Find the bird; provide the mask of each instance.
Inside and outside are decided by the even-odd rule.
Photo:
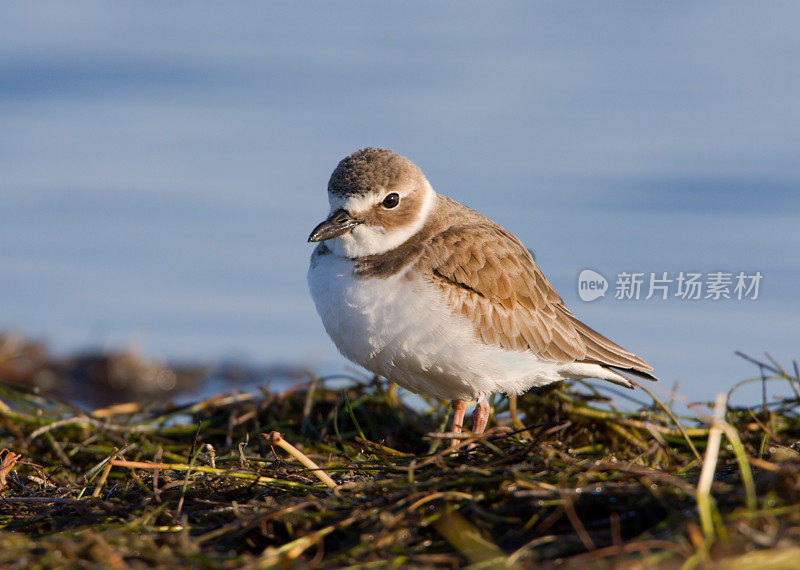
[[[451,447],[458,449],[467,402],[475,401],[472,434],[484,433],[490,413],[488,398],[492,393],[521,394],[532,388],[570,379],[598,378],[629,388],[634,388],[626,373],[656,381],[651,365],[576,319],[542,273],[531,254],[515,235],[481,214],[435,191],[416,163],[388,149],[366,147],[341,160],[328,181],[329,216],[312,230],[307,242],[318,243],[312,252],[307,277],[309,290],[326,331],[342,355],[375,374],[387,378],[409,391],[450,401],[453,409]]]

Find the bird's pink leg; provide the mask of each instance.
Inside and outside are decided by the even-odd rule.
[[[453,419],[451,432],[461,434],[466,407],[466,402],[463,400],[453,400],[451,404],[453,411]],[[460,446],[460,439],[453,438],[451,441],[451,448],[456,449]]]
[[[480,434],[484,431],[488,421],[490,409],[489,403],[484,395],[480,395],[477,399],[476,407],[473,412],[473,434]]]

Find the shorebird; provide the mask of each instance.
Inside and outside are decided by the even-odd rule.
[[[535,263],[530,253],[512,233],[462,204],[436,193],[420,169],[407,158],[381,148],[364,148],[341,160],[328,182],[329,217],[314,228],[307,241],[319,243],[312,253],[308,275],[309,289],[327,332],[343,356],[411,391],[452,401],[453,413],[452,433],[461,432],[467,401],[476,401],[472,433],[483,433],[489,417],[488,395],[496,392],[518,395],[533,387],[569,379],[598,378],[632,389],[627,373],[654,380],[649,364],[584,324],[572,314]]]

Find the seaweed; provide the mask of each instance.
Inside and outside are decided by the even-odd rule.
[[[682,412],[674,397],[665,403],[644,388],[631,396],[595,383],[569,382],[512,399],[494,396],[491,429],[478,438],[466,431],[461,449],[452,452],[445,432],[450,408],[440,401],[408,396],[382,378],[310,377],[288,390],[222,394],[183,406],[152,407],[130,402],[91,411],[35,388],[0,382],[0,565],[7,567],[321,567],[519,568],[630,567],[791,566],[800,556],[800,427],[797,371],[747,357],[760,369],[751,381],[764,384],[764,399],[757,408],[732,406],[729,394]],[[767,398],[769,383],[789,383],[794,396]]]

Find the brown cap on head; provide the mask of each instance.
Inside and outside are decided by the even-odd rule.
[[[412,179],[423,180],[424,176],[418,167],[405,157],[398,155],[387,149],[375,148],[365,148],[357,151],[342,160],[332,174],[328,184],[328,192],[343,197],[357,195],[362,195],[379,188],[390,189],[405,180]]]

